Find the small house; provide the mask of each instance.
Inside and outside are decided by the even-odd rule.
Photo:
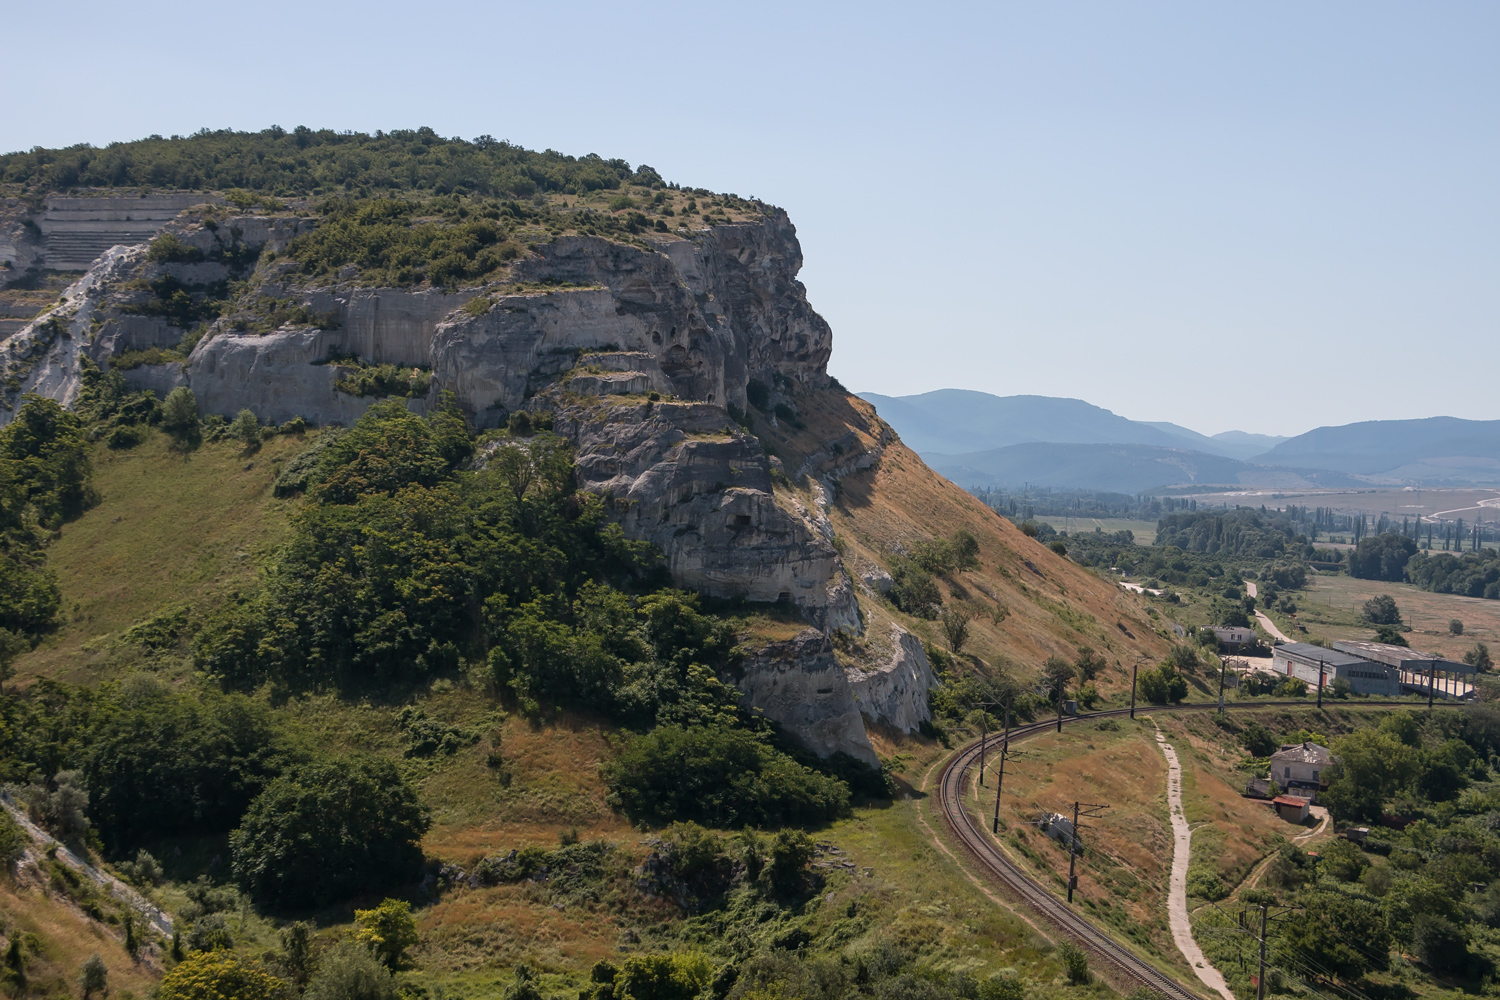
[[[1221,645],[1233,647],[1253,644],[1258,640],[1254,628],[1227,626],[1212,626],[1208,629],[1214,633]]]
[[[1267,800],[1271,799],[1270,788],[1271,783],[1269,779],[1257,778],[1250,778],[1243,793],[1245,797]]]
[[[1280,795],[1271,801],[1273,806],[1282,820],[1293,823],[1302,823],[1309,816],[1311,800],[1302,796],[1290,795]]]
[[[1315,791],[1326,785],[1323,775],[1335,759],[1327,748],[1308,742],[1298,744],[1283,745],[1271,758],[1269,778],[1287,789],[1310,789]]]

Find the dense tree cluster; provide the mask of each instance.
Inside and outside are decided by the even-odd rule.
[[[1434,592],[1500,600],[1500,549],[1484,549],[1459,555],[1447,553],[1418,552],[1404,565],[1407,580],[1421,589]]]
[[[1348,573],[1355,578],[1396,582],[1402,582],[1405,577],[1405,569],[1409,560],[1417,553],[1418,547],[1414,539],[1393,533],[1385,533],[1362,538],[1354,551],[1349,554]]]
[[[78,187],[131,187],[191,189],[243,189],[282,197],[343,191],[425,191],[441,193],[464,191],[524,198],[540,192],[613,190],[625,183],[660,184],[660,177],[647,165],[633,170],[626,161],[595,156],[573,157],[550,151],[538,153],[484,135],[472,141],[438,136],[431,128],[365,134],[298,127],[289,132],[275,126],[259,132],[203,131],[187,137],[165,139],[159,136],[97,148],[86,144],[60,149],[34,149],[0,156],[0,182],[48,190]]]
[[[1159,519],[1155,544],[1159,546],[1174,546],[1186,552],[1273,559],[1301,549],[1307,541],[1294,533],[1290,517],[1247,509],[1230,511],[1215,511],[1207,510],[1166,515]]]

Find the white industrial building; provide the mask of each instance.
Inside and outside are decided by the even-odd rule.
[[[1346,681],[1354,694],[1397,697],[1402,694],[1400,671],[1393,666],[1340,650],[1306,643],[1286,643],[1273,646],[1272,670],[1276,674],[1303,680],[1315,691],[1320,684],[1326,687],[1338,680]]]

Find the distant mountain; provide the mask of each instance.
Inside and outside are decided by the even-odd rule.
[[[1036,442],[958,455],[923,454],[924,460],[936,471],[961,486],[1019,487],[1027,483],[1063,489],[1094,489],[1125,493],[1149,492],[1171,486],[1200,485],[1240,485],[1248,487],[1294,489],[1354,487],[1367,484],[1344,474],[1268,467],[1192,450],[1127,444],[1063,444]]]
[[[1212,436],[1213,440],[1219,443],[1221,449],[1232,457],[1249,460],[1287,440],[1287,437],[1252,433],[1237,430],[1223,432]]]
[[[1392,482],[1418,480],[1433,485],[1493,484],[1500,481],[1500,420],[1479,421],[1448,417],[1434,417],[1414,420],[1368,421],[1333,427],[1322,427],[1282,442],[1255,457],[1256,462],[1296,468],[1321,468]]]
[[[1001,397],[973,390],[943,389],[922,394],[896,397],[864,392],[858,395],[874,404],[881,416],[897,430],[906,444],[924,456],[963,454],[1034,442],[1074,444],[1137,444],[1163,448],[1187,448],[1225,457],[1247,458],[1238,442],[1222,442],[1174,424],[1134,421],[1078,399],[1027,395]]]

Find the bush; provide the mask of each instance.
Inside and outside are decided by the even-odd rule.
[[[1461,636],[1464,631],[1464,624],[1461,620],[1453,619],[1448,624],[1448,629],[1450,634],[1456,636]]]
[[[1186,890],[1188,894],[1213,902],[1223,899],[1228,893],[1228,889],[1218,875],[1209,868],[1202,866],[1192,866],[1187,873]]]
[[[950,649],[955,654],[960,653],[969,636],[970,623],[973,617],[972,613],[960,608],[944,608],[939,617],[941,627]]]
[[[1244,727],[1239,736],[1240,744],[1254,757],[1267,757],[1276,752],[1279,747],[1279,743],[1272,732],[1264,725],[1255,721],[1251,721]]]
[[[1493,662],[1486,644],[1481,642],[1476,644],[1472,649],[1464,654],[1463,662],[1475,667],[1478,672],[1488,672],[1493,666]]]
[[[715,827],[776,826],[826,822],[848,812],[850,790],[844,782],[818,774],[766,745],[751,732],[719,727],[661,726],[649,734],[626,741],[616,759],[605,766],[604,773],[613,798],[633,821],[655,823],[689,820]]]
[[[1393,597],[1387,594],[1382,594],[1368,600],[1364,604],[1362,609],[1363,617],[1373,625],[1401,625],[1401,613]]]
[[[185,243],[177,236],[170,232],[164,232],[152,241],[147,252],[147,260],[156,263],[190,263],[201,262],[204,258],[203,252],[197,248]]]
[[[892,603],[900,610],[915,617],[933,620],[937,618],[943,602],[940,591],[930,575],[915,563],[904,559],[893,560],[891,568],[893,583],[888,596]]]
[[[355,910],[356,940],[370,949],[390,971],[398,971],[407,964],[407,950],[419,943],[417,924],[411,913],[410,903],[404,900],[386,899],[373,910]]]
[[[195,448],[201,442],[201,430],[195,394],[189,387],[181,386],[169,392],[162,405],[160,425],[174,440],[180,448]]]
[[[1188,685],[1186,681],[1170,663],[1164,663],[1154,668],[1149,668],[1140,672],[1137,685],[1139,696],[1154,704],[1178,703],[1188,696]]]
[[[1065,968],[1070,984],[1075,985],[1085,985],[1090,981],[1087,954],[1070,942],[1065,942],[1057,947],[1057,953]]]
[[[1442,916],[1428,913],[1418,913],[1412,922],[1412,941],[1413,949],[1421,961],[1430,968],[1440,972],[1453,972],[1463,969],[1469,961],[1468,942],[1463,930],[1451,921]]]
[[[304,992],[302,1000],[398,1000],[398,992],[391,972],[366,948],[356,943],[345,941],[336,945],[321,956]]]
[[[285,992],[285,985],[258,966],[243,960],[231,951],[211,951],[192,955],[179,963],[164,976],[155,995],[158,1000],[281,1000]]]
[[[255,799],[231,837],[232,870],[239,884],[260,904],[281,909],[300,909],[318,906],[362,892],[377,891],[418,881],[422,857],[419,841],[431,823],[414,792],[389,761],[361,758],[323,762],[275,780]]]
[[[227,432],[228,436],[241,442],[247,450],[258,447],[261,441],[261,430],[259,421],[253,412],[248,409],[241,409],[229,426]]]

